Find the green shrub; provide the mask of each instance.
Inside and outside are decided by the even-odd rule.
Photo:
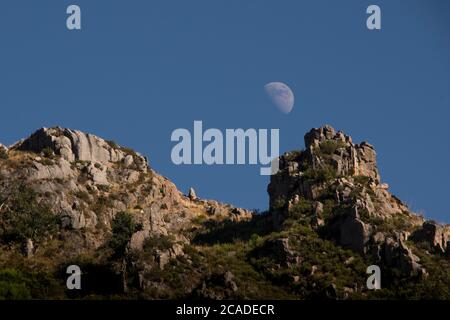
[[[102,192],[109,192],[110,190],[110,186],[108,185],[97,185],[98,190]]]
[[[0,201],[6,203],[8,209],[3,211],[0,217],[0,238],[3,243],[22,242],[27,239],[32,239],[36,243],[57,232],[60,221],[58,217],[52,212],[49,206],[38,202],[36,193],[31,188],[24,186],[14,188],[7,201]]]
[[[46,166],[49,166],[54,164],[53,161],[47,158],[45,158],[41,160],[40,163]]]
[[[93,212],[94,212],[99,215],[103,214],[107,208],[111,208],[113,205],[113,199],[109,197],[101,196],[99,196],[94,203],[93,203],[91,208]]]
[[[90,198],[89,194],[85,191],[80,191],[82,190],[75,192],[75,196],[81,200],[83,200],[83,201],[88,203],[89,201],[90,203]]]
[[[114,252],[115,257],[120,257],[124,256],[129,240],[130,242],[131,237],[136,230],[136,225],[133,218],[131,214],[124,212],[117,213],[112,222],[112,236],[109,245]]]
[[[320,153],[327,155],[333,155],[336,151],[338,149],[343,148],[346,146],[345,142],[341,141],[329,140],[325,140],[327,141],[322,142],[319,146]]]
[[[273,208],[273,210],[283,210],[286,206],[286,200],[284,198],[280,197],[274,201]]]
[[[31,299],[31,294],[29,289],[26,284],[26,280],[24,276],[18,271],[13,269],[0,270],[0,300],[20,300]]]
[[[306,169],[307,170],[303,172],[303,178],[310,181],[314,183],[321,183],[329,181],[337,178],[337,170],[333,167],[330,165],[324,165],[324,167],[317,169],[310,168]]]
[[[6,150],[4,148],[0,147],[0,159],[6,160],[7,158],[8,160],[8,154]]]
[[[152,249],[167,250],[173,247],[174,239],[175,238],[168,236],[160,235],[158,236],[152,236],[145,240],[144,247],[146,249]]]
[[[63,288],[62,284],[51,274],[43,272],[36,272],[24,271],[11,268],[0,269],[0,300],[16,300],[39,299],[49,299],[51,298],[56,299],[65,297],[62,288]]]
[[[47,147],[42,150],[42,152],[43,156],[47,158],[50,158],[54,156],[54,153],[52,149],[48,147]]]
[[[285,154],[284,157],[286,161],[296,161],[300,159],[302,152],[300,151],[296,150]]]
[[[299,202],[294,205],[290,210],[290,215],[292,215],[294,217],[299,217],[307,215],[310,215],[312,211],[312,204],[309,200],[302,198],[300,198]]]
[[[359,175],[361,176],[355,176],[353,177],[355,182],[364,186],[368,185],[369,181],[370,183],[371,178],[367,176],[363,176]]]

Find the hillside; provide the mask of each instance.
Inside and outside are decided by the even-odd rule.
[[[286,153],[280,157],[280,172],[272,177],[268,189],[270,200],[268,212],[258,213],[215,201],[197,198],[193,189],[185,196],[173,183],[149,167],[148,160],[133,150],[79,131],[60,128],[42,128],[27,138],[7,148],[0,144],[0,298],[13,299],[45,298],[62,299],[70,298],[167,299],[383,299],[450,298],[449,227],[428,221],[412,212],[404,203],[389,192],[389,186],[382,182],[377,166],[375,148],[367,142],[355,144],[350,137],[327,126],[309,131],[305,136],[305,150]],[[382,269],[382,290],[371,291],[366,288],[366,268],[374,263]],[[82,269],[82,290],[66,290],[66,267],[75,264]]]

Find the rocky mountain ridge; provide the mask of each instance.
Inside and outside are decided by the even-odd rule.
[[[134,234],[130,243],[132,248],[139,248],[150,234],[166,235],[171,232],[182,241],[187,242],[179,232],[190,224],[190,220],[202,215],[213,216],[218,219],[230,219],[235,220],[246,219],[252,215],[249,211],[214,201],[188,197],[181,193],[172,182],[158,174],[148,166],[147,159],[133,150],[122,147],[111,141],[107,141],[96,136],[78,131],[56,127],[39,129],[29,137],[7,148],[8,158],[0,169],[1,180],[0,192],[7,195],[9,186],[18,181],[30,187],[39,195],[39,199],[49,204],[52,211],[60,215],[63,229],[84,231],[78,234],[84,244],[82,248],[98,248],[106,239],[108,232],[97,232],[98,229],[111,230],[111,223],[116,213],[122,211],[131,211],[136,219],[144,228]]]
[[[355,144],[350,136],[329,126],[313,129],[305,135],[305,150],[288,152],[280,157],[280,171],[272,177],[268,187],[269,211],[256,213],[212,200],[199,199],[192,187],[186,196],[171,182],[149,167],[148,159],[133,150],[81,131],[56,127],[39,129],[29,137],[9,147],[0,146],[0,291],[23,298],[117,297],[126,299],[197,298],[222,299],[305,299],[322,298],[341,299],[450,297],[445,288],[450,287],[450,227],[428,221],[412,212],[403,202],[389,192],[389,186],[383,182],[378,171],[375,148],[367,142]],[[64,267],[70,264],[80,265],[87,275],[82,286],[87,289],[78,293],[68,292],[64,285]],[[374,264],[381,266],[384,290],[370,291],[365,287],[366,267]],[[3,283],[2,276],[13,280]]]
[[[340,131],[336,132],[331,126],[313,129],[305,135],[305,151],[284,154],[280,159],[280,172],[272,178],[268,188],[271,209],[274,220],[278,224],[297,210],[298,203],[303,200],[312,201],[313,223],[318,227],[326,226],[332,234],[331,238],[339,245],[364,255],[374,255],[376,262],[398,267],[411,275],[427,275],[426,269],[421,266],[419,258],[407,246],[406,241],[410,239],[417,242],[428,242],[441,253],[446,253],[449,236],[449,226],[443,226],[429,221],[410,211],[406,204],[390,193],[388,184],[382,183],[377,166],[375,148],[367,142],[354,144],[351,137]]]

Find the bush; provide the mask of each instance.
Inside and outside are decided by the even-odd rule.
[[[38,242],[57,232],[60,221],[58,217],[52,212],[48,205],[38,203],[36,193],[29,187],[20,186],[20,187],[13,188],[13,192],[9,196],[7,201],[0,201],[6,204],[5,208],[0,217],[0,237],[1,241],[6,243],[17,242],[22,242],[27,239]]]
[[[367,176],[363,176],[359,175],[361,176],[355,176],[354,179],[355,182],[364,186],[368,185],[369,181],[370,183],[371,178]]]
[[[112,236],[109,245],[113,249],[115,257],[120,257],[124,256],[129,240],[130,242],[131,237],[136,230],[136,225],[133,218],[131,214],[124,212],[117,213],[112,222]]]
[[[312,168],[308,168],[303,174],[303,179],[311,181],[315,183],[320,183],[332,180],[337,178],[337,172],[335,168],[330,165],[326,165],[323,167],[315,170]]]
[[[281,197],[278,197],[274,202],[273,207],[272,209],[276,211],[279,210],[284,210],[287,204],[285,199]]]
[[[47,147],[42,150],[42,152],[43,156],[47,158],[50,158],[54,156],[54,153],[52,149],[48,147]]]
[[[82,190],[75,192],[75,196],[81,200],[83,200],[83,201],[88,203],[90,202],[90,198],[89,194],[85,191],[80,191]]]
[[[38,299],[47,299],[51,298],[55,299],[64,297],[61,283],[51,274],[43,272],[36,272],[24,271],[11,268],[6,269],[0,269],[0,300],[15,300]]]
[[[333,155],[336,151],[338,149],[346,147],[345,142],[341,141],[328,140],[323,142],[319,145],[319,149],[322,154],[329,155]]]
[[[22,274],[16,270],[12,269],[0,270],[0,300],[20,300],[31,299],[31,294],[29,289],[26,285],[26,280]]]
[[[144,247],[146,249],[151,249],[168,250],[173,247],[174,239],[173,237],[161,235],[159,236],[152,236],[145,240]]]
[[[6,160],[7,158],[8,160],[8,154],[6,150],[4,148],[0,147],[0,159]]]
[[[109,192],[110,190],[110,186],[106,185],[97,185],[98,190],[102,192]]]
[[[303,152],[296,150],[285,154],[284,156],[285,160],[289,162],[292,161],[296,161],[300,159]]]
[[[306,215],[310,215],[312,212],[312,204],[309,200],[302,198],[301,197],[298,203],[297,203],[291,208],[290,213],[294,218],[298,218],[302,217]]]

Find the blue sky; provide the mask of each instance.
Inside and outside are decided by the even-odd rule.
[[[267,209],[267,177],[260,177],[258,166],[176,166],[172,164],[170,133],[177,128],[192,128],[194,120],[202,120],[205,128],[280,128],[281,151],[304,148],[303,134],[310,129],[327,123],[352,135],[355,141],[367,140],[376,146],[382,179],[391,185],[391,190],[413,208],[436,220],[450,222],[448,200],[450,177],[450,145],[448,141],[450,112],[450,2],[443,0],[364,1],[360,0],[325,1],[249,0],[154,0],[150,1],[74,0],[2,0],[0,6],[0,105],[1,111],[0,142],[10,144],[42,126],[63,126],[90,132],[133,148],[148,156],[152,167],[173,181],[185,193],[191,185],[201,197],[215,199],[249,208]],[[286,82],[296,94],[296,104],[291,114],[284,115],[271,105],[264,92],[264,84],[274,81]],[[65,29],[66,9],[69,4],[78,4],[82,11],[82,30],[73,32]],[[382,12],[382,31],[369,31],[366,27],[366,7],[371,4],[380,5]]]

